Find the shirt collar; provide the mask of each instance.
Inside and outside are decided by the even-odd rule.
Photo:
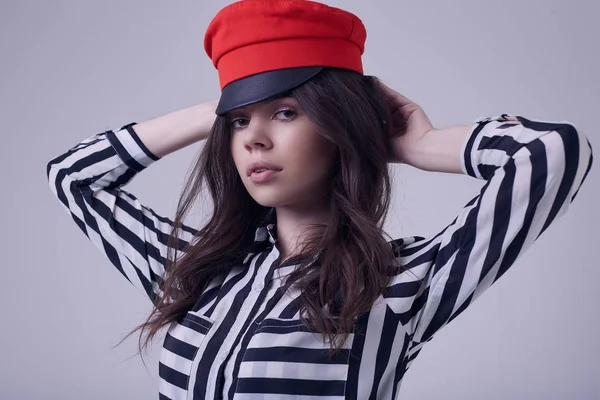
[[[277,231],[275,223],[272,222],[258,227],[255,232],[254,245],[254,251],[269,251],[267,252],[279,251],[277,244]],[[296,265],[291,265],[289,264],[276,268],[270,278],[270,280],[279,280],[281,281],[295,270]]]
[[[266,244],[268,243],[275,244],[277,240],[276,225],[275,223],[270,223],[266,225],[260,226],[256,229],[255,233],[254,244]]]
[[[275,209],[271,208],[267,214],[263,223],[255,230],[254,245],[254,251],[264,251],[266,247],[271,247],[271,251],[278,250],[277,245],[277,238],[278,240],[277,230]],[[297,264],[284,264],[284,265],[277,268],[276,269],[271,279],[284,278],[295,270]],[[321,252],[320,250],[313,259],[313,263],[317,259]]]
[[[256,245],[271,244],[275,244],[277,240],[276,217],[275,208],[271,208],[267,213],[262,223],[258,227],[255,232],[254,242]]]

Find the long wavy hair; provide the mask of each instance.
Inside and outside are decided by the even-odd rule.
[[[285,94],[294,98],[308,117],[315,124],[318,133],[337,146],[336,159],[329,177],[329,197],[330,223],[306,238],[300,252],[289,261],[297,264],[295,271],[286,278],[286,288],[294,285],[301,290],[301,321],[329,340],[331,353],[337,351],[348,337],[357,318],[369,310],[378,296],[384,294],[390,278],[397,270],[392,249],[384,237],[383,224],[388,211],[391,194],[391,178],[389,163],[391,117],[387,100],[377,84],[377,78],[342,69],[326,68],[307,82]],[[140,330],[139,346],[140,352],[162,328],[182,318],[190,309],[214,277],[243,260],[254,240],[255,230],[268,218],[270,209],[259,204],[249,195],[238,174],[231,153],[230,143],[231,135],[230,125],[226,117],[217,116],[209,136],[190,173],[178,203],[172,232],[170,236],[165,278],[161,285],[162,295],[158,296],[153,309],[147,320],[129,333]],[[178,230],[193,204],[203,193],[204,185],[211,197],[213,206],[212,216],[177,260]],[[402,123],[395,114],[395,124]]]

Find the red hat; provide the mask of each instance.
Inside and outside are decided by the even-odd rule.
[[[204,41],[205,50],[218,71],[222,93],[216,113],[222,115],[236,108],[259,102],[283,93],[309,80],[325,67],[345,68],[363,74],[362,59],[366,37],[366,30],[361,20],[352,13],[317,2],[305,0],[241,0],[221,9],[208,26]]]

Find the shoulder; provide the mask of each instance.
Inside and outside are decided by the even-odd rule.
[[[425,237],[419,236],[407,236],[388,241],[388,245],[390,245],[394,253],[394,257],[400,257],[412,254],[420,249],[428,243]]]

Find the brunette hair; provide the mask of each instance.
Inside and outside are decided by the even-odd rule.
[[[309,235],[301,252],[290,261],[297,263],[296,270],[286,278],[286,287],[294,285],[301,290],[301,320],[330,341],[330,351],[335,352],[345,341],[357,318],[369,310],[378,296],[384,293],[391,276],[398,273],[392,248],[384,238],[383,224],[388,211],[391,193],[391,179],[389,163],[391,117],[388,104],[374,77],[343,69],[327,68],[307,82],[285,94],[295,99],[321,135],[337,146],[336,159],[329,178],[329,202],[331,222],[316,234]],[[271,209],[260,205],[247,192],[237,172],[230,150],[231,129],[227,117],[217,116],[209,137],[192,169],[179,201],[170,238],[165,278],[161,285],[162,295],[158,297],[149,318],[130,333],[140,330],[139,349],[144,349],[160,329],[182,318],[190,309],[214,277],[243,260],[253,242],[256,229],[268,219]],[[212,215],[177,261],[178,230],[193,204],[202,194],[203,184],[207,187],[213,203]]]

